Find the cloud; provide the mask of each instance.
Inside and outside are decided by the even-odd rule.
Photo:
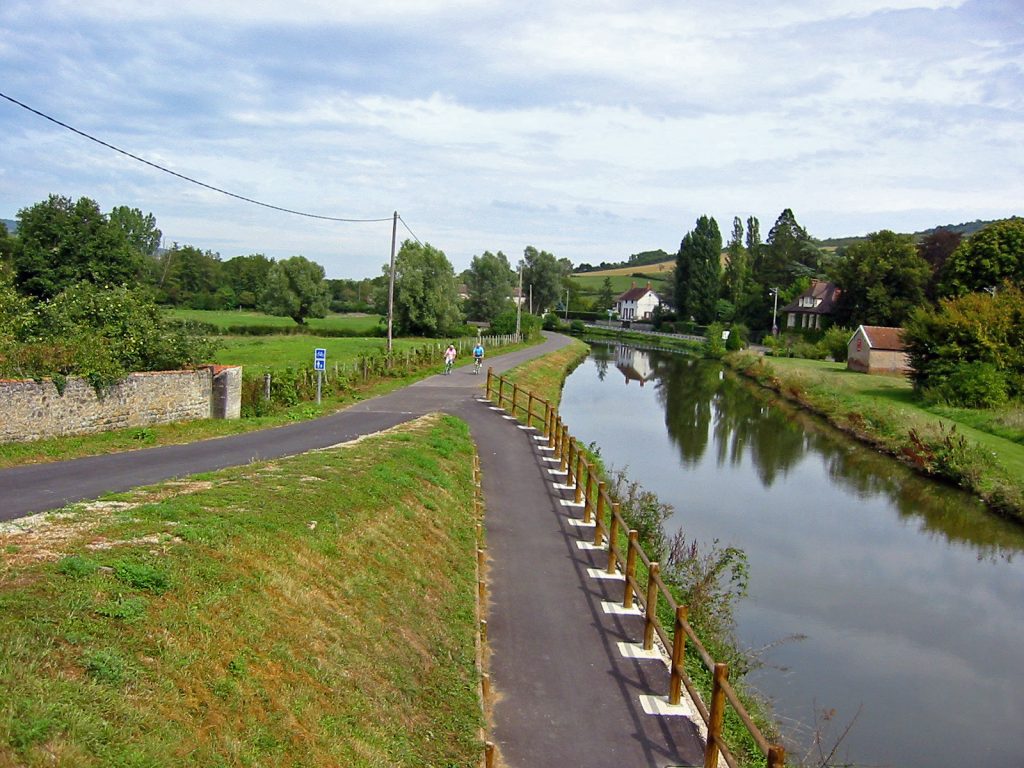
[[[118,146],[214,185],[271,203],[327,215],[373,217],[397,210],[459,267],[485,249],[519,253],[527,242],[578,261],[613,260],[649,247],[673,248],[696,217],[706,212],[724,222],[753,213],[768,221],[787,206],[818,236],[936,225],[952,213],[957,220],[1010,215],[1024,188],[1013,169],[1021,166],[1022,46],[1010,4],[916,0],[686,3],[612,0],[584,4],[487,0],[407,2],[122,3],[14,2],[8,3],[0,45],[5,92]],[[377,271],[380,234],[370,228],[323,227],[222,199],[118,156],[0,103],[0,128],[14,160],[5,164],[0,216],[56,193],[95,196],[106,208],[123,203],[152,210],[165,232],[182,242],[208,238],[246,251],[291,256],[297,243],[335,275]]]

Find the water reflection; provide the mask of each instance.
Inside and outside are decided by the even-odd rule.
[[[767,666],[752,678],[784,717],[808,721],[816,705],[838,708],[843,726],[862,704],[864,709],[846,745],[858,764],[921,766],[987,763],[1017,765],[1024,750],[1024,703],[1020,675],[1024,661],[1024,561],[1024,529],[997,518],[970,496],[923,478],[714,364],[669,352],[594,345],[592,358],[568,378],[561,411],[577,438],[597,442],[608,465],[629,468],[631,475],[677,509],[668,525],[686,528],[690,537],[738,546],[747,551],[752,572],[751,595],[738,609],[738,629],[743,643],[756,648],[798,632],[808,639],[773,649]]]
[[[748,457],[763,487],[771,488],[780,477],[786,477],[809,453],[824,457],[831,482],[862,499],[878,497],[892,500],[902,518],[917,520],[921,531],[975,547],[979,559],[1010,559],[1024,548],[1022,530],[986,512],[981,502],[957,490],[922,478],[890,458],[851,441],[829,425],[726,370],[720,364],[671,351],[592,341],[591,357],[599,380],[604,381],[612,364],[625,385],[651,386],[664,412],[664,425],[684,467],[696,467],[713,446],[717,466],[740,467]]]

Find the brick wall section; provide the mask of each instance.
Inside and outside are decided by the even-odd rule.
[[[125,380],[105,390],[101,398],[85,379],[69,378],[62,395],[51,381],[0,381],[0,442],[16,442],[207,418],[238,418],[240,408],[241,368],[216,368],[211,366],[195,370],[130,374]],[[222,380],[220,404],[215,410],[214,380]]]

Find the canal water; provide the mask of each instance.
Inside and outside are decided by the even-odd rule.
[[[996,518],[978,502],[955,489],[918,477],[896,462],[855,443],[818,420],[772,398],[714,363],[676,354],[594,342],[590,357],[567,379],[560,412],[574,435],[585,443],[596,442],[607,466],[623,470],[676,509],[667,524],[669,534],[682,527],[689,539],[741,547],[749,557],[750,592],[737,608],[737,638],[746,649],[759,649],[764,664],[746,678],[771,703],[782,726],[808,750],[814,732],[821,732],[826,754],[849,726],[831,764],[911,767],[1024,765],[1024,528]]]

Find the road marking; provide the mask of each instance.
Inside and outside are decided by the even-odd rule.
[[[553,483],[553,487],[557,490],[574,490],[575,486],[574,485],[559,483]]]
[[[585,522],[584,520],[576,518],[570,518],[568,521],[570,525],[577,527],[590,528],[595,527],[596,523],[592,521],[593,522]]]
[[[566,470],[558,469],[549,469],[548,472],[553,475],[566,475],[568,474]]]
[[[621,655],[625,658],[655,660],[663,660],[659,650],[653,646],[650,650],[644,649],[642,645],[638,644],[623,642],[617,643]]]
[[[592,541],[586,540],[577,540],[576,543],[577,548],[581,550],[595,550],[606,551],[604,545],[595,545]]]
[[[578,508],[585,508],[585,502],[576,502],[573,500],[560,500],[560,505],[567,507]]]
[[[680,704],[676,705],[669,705],[667,696],[639,695],[641,705],[645,712],[650,715],[665,716],[679,716],[694,719],[694,712],[684,698],[680,700]]]
[[[618,572],[612,573],[608,573],[606,569],[592,568],[588,568],[587,571],[589,576],[595,579],[604,580],[625,581],[625,577],[624,574]]]
[[[641,608],[634,606],[628,608],[624,608],[621,602],[602,601],[602,609],[606,614],[617,615],[642,616]]]

